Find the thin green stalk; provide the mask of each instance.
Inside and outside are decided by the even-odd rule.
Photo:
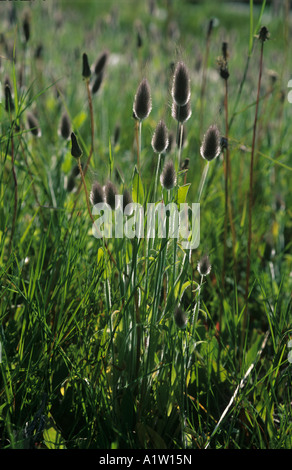
[[[252,228],[252,218],[253,196],[253,177],[254,157],[255,151],[256,135],[258,116],[259,99],[261,83],[263,64],[263,53],[264,41],[261,41],[260,61],[259,68],[259,74],[257,91],[257,95],[255,115],[254,123],[253,128],[253,134],[251,154],[250,167],[249,197],[248,225],[248,237],[247,260],[246,280],[245,291],[245,307],[243,319],[242,338],[241,344],[243,345],[247,319],[248,309],[247,303],[248,303],[249,280],[250,276],[251,256]]]
[[[206,180],[206,179],[208,172],[210,164],[210,163],[211,162],[207,161],[201,178],[199,186],[198,195],[198,203],[200,202],[203,190]]]
[[[156,173],[155,181],[154,198],[154,204],[156,201],[157,189],[158,181],[158,177],[160,169],[161,155],[161,153],[159,153],[158,158]]]

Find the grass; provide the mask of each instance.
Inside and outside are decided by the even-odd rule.
[[[152,15],[147,2],[128,1],[121,8],[114,2],[74,2],[1,2],[3,17],[1,51],[2,82],[0,164],[0,448],[5,449],[29,448],[54,449],[244,449],[291,448],[291,369],[289,343],[292,334],[291,299],[291,139],[289,129],[291,106],[287,98],[291,67],[287,36],[292,21],[285,8],[276,16],[268,2],[231,6],[226,2],[157,1]],[[120,194],[128,188],[135,203],[152,202],[158,158],[150,143],[157,124],[162,118],[171,134],[176,136],[177,122],[171,117],[171,94],[172,66],[178,59],[186,62],[191,78],[191,117],[185,124],[182,148],[173,145],[168,153],[161,153],[160,169],[167,160],[189,159],[189,169],[178,174],[178,185],[172,190],[163,190],[158,179],[157,200],[195,202],[200,189],[200,243],[198,249],[188,250],[168,239],[122,238],[95,239],[92,234],[92,222],[87,204],[92,183],[112,181]],[[224,137],[228,131],[228,164],[225,172],[226,151],[208,165],[208,175],[199,151],[204,132],[215,122]],[[68,192],[67,183],[76,161],[71,154],[71,142],[57,134],[62,112],[66,111],[82,151],[83,174],[75,179],[75,190]],[[103,50],[110,51],[100,90],[92,95],[89,81],[82,78],[82,54],[87,53],[91,65]],[[133,101],[138,85],[145,75],[151,88],[152,111],[139,130],[132,115]],[[257,97],[261,45],[256,35],[263,24],[268,28],[271,37],[264,45],[261,84]],[[228,42],[228,86],[220,76],[218,62],[223,42]],[[42,135],[36,138],[27,128],[27,112],[36,114]],[[200,277],[196,264],[207,252],[212,266],[210,274]],[[15,110],[5,111],[4,82],[9,77]],[[178,328],[173,314],[178,303],[188,318],[186,329]],[[30,13],[31,34],[26,44],[23,40],[22,23],[26,10]],[[249,210],[251,152],[253,156],[252,219]],[[216,18],[211,34],[206,36],[211,18]],[[40,43],[43,47],[40,57],[35,54]],[[258,108],[256,134],[252,133]],[[117,142],[114,137],[117,127],[121,130]],[[276,81],[270,73],[272,68],[277,74]],[[247,287],[248,252],[250,268]],[[137,47],[137,30],[142,42]]]

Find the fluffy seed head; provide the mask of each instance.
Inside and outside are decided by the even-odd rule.
[[[179,329],[185,329],[187,325],[187,317],[185,313],[180,306],[178,306],[175,308],[174,315],[174,319],[176,324]]]
[[[94,71],[96,75],[98,75],[103,72],[103,71],[108,59],[109,53],[108,51],[105,51],[101,53],[96,62],[94,66]]]
[[[66,112],[64,112],[61,118],[60,126],[59,130],[59,134],[66,140],[67,140],[71,137],[70,136],[71,127],[69,118]]]
[[[179,122],[182,123],[186,122],[191,116],[192,112],[191,110],[190,101],[189,101],[184,105],[181,106],[177,105],[177,103],[173,101],[172,106],[172,117]]]
[[[135,96],[134,101],[133,108],[134,116],[141,121],[148,117],[150,113],[152,108],[151,93],[149,84],[146,78],[144,78],[139,85]]]
[[[112,210],[115,210],[115,196],[117,195],[117,191],[115,186],[112,182],[108,181],[106,185],[104,190],[105,198],[105,202],[110,206]]]
[[[92,93],[95,94],[97,93],[100,87],[103,80],[103,72],[99,73],[101,74],[98,74],[92,86]]]
[[[206,276],[210,273],[211,269],[211,264],[208,255],[206,255],[206,254],[202,256],[197,265],[197,268],[201,276]]]
[[[5,88],[5,109],[7,112],[11,112],[15,109],[14,104],[11,93],[11,89],[8,83],[6,83]]]
[[[166,126],[164,122],[161,120],[157,125],[153,135],[151,144],[153,149],[155,153],[161,153],[165,151],[168,146],[169,141],[168,138],[168,131]]]
[[[41,132],[38,121],[34,115],[30,112],[28,112],[27,116],[27,120],[28,126],[31,132],[34,136],[39,137],[41,136]]]
[[[133,202],[132,199],[131,195],[129,191],[130,190],[125,189],[123,193],[123,213],[124,211],[126,206],[131,203]]]
[[[23,25],[22,23],[24,37],[26,44],[29,40],[30,38],[30,18],[28,13],[26,13],[23,20]]]
[[[104,202],[104,192],[102,187],[98,182],[94,182],[91,189],[90,196],[90,201],[93,206],[99,203],[100,203]]]
[[[164,166],[160,179],[161,184],[165,189],[169,190],[173,188],[176,184],[177,178],[173,162],[172,160],[169,160]]]
[[[73,190],[75,186],[75,179],[73,175],[71,175],[73,174],[69,175],[67,183],[67,191],[69,192],[73,191]]]
[[[179,106],[183,106],[189,101],[190,97],[190,82],[189,73],[187,68],[182,60],[176,65],[173,77],[172,92],[172,97],[174,102]]]
[[[201,155],[204,159],[208,161],[212,161],[214,158],[218,157],[221,152],[221,139],[219,130],[217,126],[215,125],[211,125],[204,136],[202,144],[200,150]]]
[[[260,30],[259,33],[258,37],[260,41],[264,42],[270,38],[270,34],[268,30],[264,25]]]
[[[82,67],[82,75],[84,79],[86,79],[90,78],[91,74],[90,65],[89,67],[88,57],[86,53],[83,53],[82,60],[83,58]]]
[[[71,132],[71,155],[75,158],[80,158],[82,154],[82,152],[80,148],[75,134],[73,133],[75,132]]]

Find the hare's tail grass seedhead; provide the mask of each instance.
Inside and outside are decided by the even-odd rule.
[[[167,149],[169,141],[168,138],[168,131],[164,121],[161,120],[157,125],[154,133],[152,139],[151,144],[154,151],[154,152],[159,154],[163,152]]]
[[[85,80],[89,79],[91,75],[91,71],[88,60],[88,57],[86,53],[83,53],[82,60],[82,75]]]
[[[117,190],[114,184],[110,181],[108,181],[104,189],[105,198],[105,202],[110,206],[112,210],[115,210],[116,207],[115,206],[116,204],[115,197],[117,194]]]
[[[94,182],[91,189],[90,196],[90,201],[93,206],[100,203],[104,202],[105,197],[103,188],[100,184],[99,182]]]
[[[191,92],[190,91],[190,81],[189,72],[184,62],[180,61],[177,64],[174,71],[173,79],[172,88],[171,92],[173,100],[178,106],[183,106],[189,101]]]
[[[177,103],[173,101],[172,106],[171,113],[173,118],[180,123],[184,123],[185,122],[191,117],[192,113],[190,102],[190,99],[186,104],[181,106],[177,105]]]
[[[70,139],[71,127],[70,120],[68,115],[65,111],[62,115],[60,123],[59,132],[58,132],[60,136],[64,138],[65,140],[69,140]]]
[[[202,144],[200,148],[200,152],[202,157],[207,161],[211,161],[220,155],[221,151],[221,138],[219,130],[217,126],[215,125],[211,125],[204,136]]]
[[[41,131],[38,120],[37,119],[32,112],[28,112],[27,115],[27,121],[28,127],[33,135],[36,137],[40,137],[41,135]]]
[[[71,155],[75,158],[79,159],[80,158],[82,154],[82,150],[81,150],[77,140],[76,136],[74,132],[71,132]]]
[[[184,311],[180,306],[176,306],[176,307],[174,311],[174,318],[176,325],[179,329],[185,329],[187,325],[187,317]]]
[[[10,112],[14,111],[15,108],[13,99],[12,97],[10,85],[7,83],[6,82],[5,89],[5,108],[6,112],[10,113]]]
[[[67,185],[67,190],[68,192],[72,192],[75,186],[75,179],[73,175],[71,173],[68,178]]]
[[[102,72],[98,74],[93,83],[91,89],[92,94],[96,94],[99,90],[101,86],[103,79],[103,72]]]
[[[123,211],[124,213],[126,206],[127,208],[127,205],[132,203],[133,202],[132,197],[129,190],[127,189],[125,189],[123,193]]]
[[[173,162],[174,161],[170,160],[169,161],[165,163],[163,170],[161,174],[160,179],[161,184],[164,189],[168,190],[172,189],[176,185],[177,179],[177,177]]]
[[[149,115],[152,109],[151,90],[147,79],[145,77],[140,83],[137,90],[134,100],[133,108],[134,116],[140,121],[146,119]]]
[[[207,254],[204,254],[200,259],[198,262],[197,267],[197,269],[200,275],[204,277],[210,274],[212,266],[211,265],[209,257]]]
[[[96,61],[93,67],[93,70],[96,75],[98,75],[102,73],[103,72],[108,60],[109,54],[109,50],[108,52],[107,50],[102,52]]]
[[[27,44],[30,38],[31,25],[30,24],[30,16],[28,12],[26,12],[23,19],[22,27],[25,44],[26,42]]]

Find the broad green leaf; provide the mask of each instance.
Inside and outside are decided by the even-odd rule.
[[[178,186],[177,199],[177,204],[185,203],[187,195],[190,185],[190,183],[179,187]]]

